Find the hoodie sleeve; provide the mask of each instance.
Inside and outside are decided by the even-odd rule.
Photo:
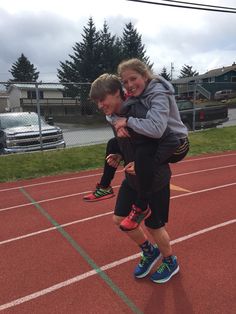
[[[149,110],[147,111],[146,118],[139,118],[129,117],[127,122],[127,126],[134,130],[136,132],[145,136],[153,138],[161,138],[163,134],[167,127],[167,123],[169,118],[169,110],[170,112],[169,103],[169,95],[165,93],[159,93],[158,95],[156,94],[149,97],[148,101],[151,105]]]

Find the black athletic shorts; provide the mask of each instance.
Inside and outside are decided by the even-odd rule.
[[[149,201],[149,206],[151,210],[151,214],[144,222],[147,227],[153,229],[157,229],[163,227],[168,221],[169,208],[170,198],[170,186],[168,183],[165,187],[158,191],[151,194]],[[118,194],[114,212],[116,216],[124,217],[128,216],[137,197],[137,191],[131,188],[126,178],[122,183]]]

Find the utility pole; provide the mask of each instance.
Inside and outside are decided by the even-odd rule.
[[[170,72],[171,76],[171,82],[173,79],[174,65],[174,64],[175,63],[171,62],[171,74]]]

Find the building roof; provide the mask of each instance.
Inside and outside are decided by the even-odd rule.
[[[199,80],[212,77],[217,77],[222,75],[231,71],[236,71],[236,65],[234,62],[231,66],[223,67],[211,70],[206,72],[206,73],[192,77],[189,77],[177,79],[172,81],[173,84],[185,84],[191,82],[191,81],[194,82],[197,80]]]
[[[4,92],[0,91],[0,96],[1,100],[3,98],[9,98],[9,94],[6,92]]]
[[[63,90],[64,88],[64,86],[62,84],[54,83],[49,84],[45,83],[40,84],[40,82],[38,85],[40,90]],[[35,89],[35,84],[31,83],[27,84],[28,83],[18,83],[14,84],[15,83],[11,84],[9,88],[9,92],[14,87],[18,88],[22,90],[28,89],[27,90],[31,89]]]

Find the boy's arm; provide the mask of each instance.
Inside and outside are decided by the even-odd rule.
[[[148,100],[151,102],[151,108],[147,111],[146,118],[139,118],[129,117],[127,120],[127,126],[134,130],[136,132],[145,136],[153,138],[161,138],[163,134],[167,127],[167,123],[169,118],[169,96],[164,93],[160,93],[158,96],[156,95]]]

